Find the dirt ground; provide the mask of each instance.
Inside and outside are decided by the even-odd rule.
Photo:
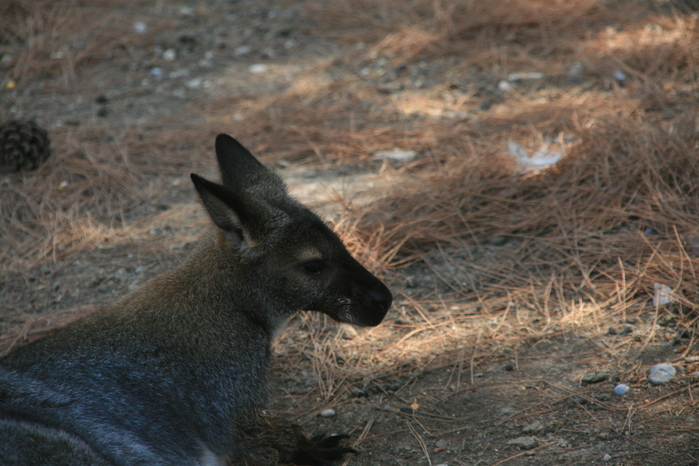
[[[338,2],[269,0],[136,1],[6,0],[0,11],[0,121],[35,119],[52,139],[52,157],[35,172],[0,174],[0,344],[3,350],[42,335],[121,296],[184,258],[208,223],[188,179],[191,172],[215,178],[213,139],[220,132],[231,134],[278,171],[296,196],[328,219],[358,258],[387,281],[397,300],[383,324],[375,329],[357,329],[304,313],[294,318],[275,346],[273,415],[294,421],[310,432],[343,432],[361,452],[338,465],[699,465],[699,346],[696,332],[699,303],[696,285],[699,169],[693,160],[699,152],[699,14],[696,2],[514,1],[495,2],[343,0]],[[670,363],[678,372],[668,383],[652,385],[646,376],[651,365]],[[547,159],[563,153],[562,161],[538,166],[516,158],[516,148]],[[669,286],[669,304],[657,304],[655,284]],[[400,149],[405,159],[392,161],[376,151]],[[630,387],[622,396],[613,392],[619,383]],[[601,149],[620,159],[594,157]],[[618,202],[612,196],[627,189],[630,194]]]

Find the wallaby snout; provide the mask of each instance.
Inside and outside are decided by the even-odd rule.
[[[356,450],[339,445],[346,435],[308,438],[298,426],[267,423],[259,414],[268,401],[271,343],[290,315],[301,310],[320,311],[339,321],[369,327],[380,323],[392,304],[392,295],[385,285],[351,256],[338,237],[319,218],[287,194],[285,184],[233,138],[220,134],[215,142],[222,183],[216,183],[192,174],[192,180],[213,225],[183,264],[155,278],[103,310],[0,358],[0,464],[4,466],[183,466],[220,465],[243,461],[266,464],[290,463],[313,466],[324,466]]]

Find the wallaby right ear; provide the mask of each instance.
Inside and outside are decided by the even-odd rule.
[[[264,233],[261,228],[265,223],[265,219],[260,217],[259,213],[263,211],[264,207],[249,204],[257,202],[253,199],[244,198],[221,185],[212,182],[195,174],[191,174],[191,178],[204,205],[211,219],[217,227],[224,231],[232,247],[240,253],[257,246]]]

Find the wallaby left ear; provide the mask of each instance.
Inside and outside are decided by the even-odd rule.
[[[240,253],[257,246],[260,242],[265,233],[267,220],[263,214],[269,210],[265,204],[247,196],[235,193],[221,185],[212,182],[195,174],[191,174],[191,178],[204,205],[211,219],[216,226],[225,232],[229,242],[234,249]]]
[[[268,199],[286,196],[286,187],[280,178],[266,167],[241,144],[229,135],[219,134],[216,139],[215,148],[223,186],[236,191],[256,191],[258,196]]]
[[[247,189],[256,177],[263,176],[267,173],[268,169],[260,162],[241,144],[236,140],[230,136],[225,134],[219,134],[216,139],[215,144],[217,159],[222,180],[224,186],[231,187],[235,186],[238,189]]]

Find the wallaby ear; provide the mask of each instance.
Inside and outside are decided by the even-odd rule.
[[[219,134],[216,139],[215,146],[220,172],[224,186],[233,187],[240,189],[245,189],[253,182],[255,178],[267,172],[267,168],[261,163],[244,147],[236,140],[230,136],[225,134]]]
[[[216,153],[223,185],[236,191],[256,191],[257,196],[264,198],[274,198],[286,195],[286,187],[280,178],[261,163],[249,151],[233,138],[225,134],[219,134],[216,139]]]
[[[211,219],[216,226],[225,232],[231,246],[239,252],[243,252],[258,245],[264,232],[265,219],[260,215],[265,206],[255,206],[250,204],[257,202],[253,199],[244,199],[239,195],[220,185],[195,174],[191,174],[191,178],[204,205]]]

